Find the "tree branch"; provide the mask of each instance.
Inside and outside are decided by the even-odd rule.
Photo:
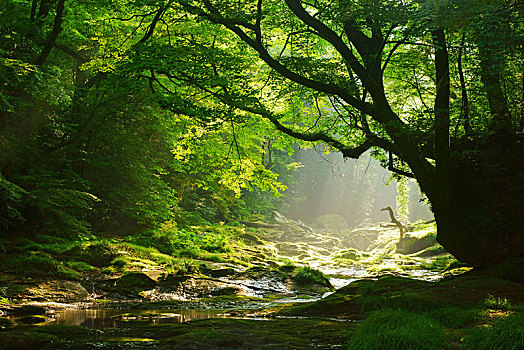
[[[309,14],[303,7],[300,0],[284,0],[292,12],[303,22],[318,32],[320,36],[330,43],[339,53],[361,80],[367,80],[366,72],[365,69],[341,38],[331,29],[323,23]]]
[[[65,4],[65,0],[59,0],[57,4],[57,10],[52,30],[48,40],[43,49],[40,55],[36,60],[35,64],[40,67],[44,64],[47,58],[55,44],[57,38],[62,29],[61,25],[63,21],[63,16]]]

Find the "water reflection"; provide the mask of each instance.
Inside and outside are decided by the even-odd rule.
[[[130,321],[140,321],[147,324],[181,323],[199,319],[232,317],[225,310],[201,310],[197,309],[177,310],[150,310],[138,311],[134,310],[130,313],[131,310],[113,309],[73,309],[71,310],[59,310],[55,312],[56,318],[52,321],[45,324],[48,325],[52,324],[57,325],[73,325],[96,329],[121,327]]]

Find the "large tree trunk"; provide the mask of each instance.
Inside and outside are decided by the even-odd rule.
[[[524,256],[524,216],[522,212],[524,205],[524,175],[522,171],[524,167],[524,143],[522,139],[502,140],[496,136],[484,142],[483,146],[454,156],[452,162],[453,184],[450,204],[443,208],[434,208],[438,231],[437,240],[459,260],[475,266],[485,267],[520,256]]]

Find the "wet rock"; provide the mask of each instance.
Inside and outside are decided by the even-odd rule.
[[[236,295],[242,293],[243,291],[241,288],[232,286],[228,286],[230,287],[221,288],[211,291],[210,295],[214,297],[217,296],[232,295]]]
[[[81,301],[86,299],[90,294],[86,290],[80,283],[63,280],[53,280],[39,283],[35,286],[28,288],[26,292],[26,298],[35,301],[50,301],[66,303]]]
[[[21,316],[26,315],[43,315],[47,312],[47,308],[38,305],[24,304],[26,305],[13,306],[10,308],[9,313],[15,315]]]
[[[51,318],[40,315],[31,315],[29,316],[25,316],[17,319],[17,322],[25,324],[38,324],[50,321],[53,319]]]
[[[223,268],[211,270],[205,273],[209,276],[212,277],[226,277],[235,274],[235,270],[233,268],[227,267],[228,268]]]

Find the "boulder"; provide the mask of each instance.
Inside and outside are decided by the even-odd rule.
[[[404,237],[400,239],[396,246],[397,248],[397,253],[404,254],[413,254],[421,251],[425,249],[433,246],[437,244],[435,236],[430,234],[422,237],[417,237],[408,235],[404,235]]]

